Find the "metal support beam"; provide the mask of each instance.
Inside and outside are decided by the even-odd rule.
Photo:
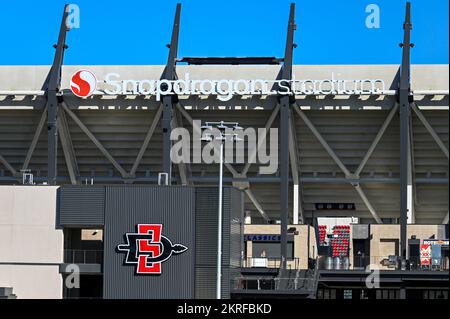
[[[414,180],[415,180],[414,148],[413,145],[413,133],[412,118],[410,115],[409,122],[409,127],[410,127],[408,139],[409,148],[408,151],[408,205],[407,203],[408,215],[407,220],[408,224],[415,224],[415,202],[416,198],[415,193],[416,189]]]
[[[299,175],[298,145],[296,138],[295,128],[295,124],[292,116],[290,117],[289,132],[289,148],[290,164],[293,183],[293,224],[299,224],[299,221],[302,225],[304,222],[304,218],[302,204],[302,200]]]
[[[388,115],[377,134],[364,157],[355,172],[354,175],[359,176],[363,170],[367,162],[372,155],[375,149],[385,132],[387,128],[391,122],[395,114],[397,114],[398,107],[398,103],[395,103],[395,104],[391,109]]]
[[[302,119],[313,134],[318,140],[319,142],[338,166],[344,173],[346,177],[350,177],[351,173],[350,172],[336,154],[331,148],[322,136],[317,130],[314,125],[300,108],[297,104],[294,108],[294,109],[297,113]]]
[[[148,147],[150,141],[158,124],[161,117],[162,111],[162,106],[159,106],[156,112],[152,122],[149,128],[145,137],[142,145],[137,156],[130,172],[130,176],[134,176],[141,162],[143,156]]]
[[[197,127],[193,125],[193,120],[191,116],[189,114],[184,108],[181,104],[177,103],[176,107],[180,112],[183,116],[193,128],[200,137],[202,134],[200,127]],[[233,177],[237,177],[241,176],[231,164],[224,161],[224,165],[233,176]],[[217,154],[219,148],[215,147],[214,150],[215,154]]]
[[[129,176],[125,170],[122,167],[113,157],[106,149],[96,138],[84,124],[67,106],[65,102],[62,102],[61,105],[66,112],[89,138],[97,147],[104,156],[108,159],[121,175],[124,178],[128,178]]]
[[[65,159],[66,164],[71,182],[73,185],[78,184],[79,171],[73,146],[68,125],[66,116],[64,111],[60,111],[58,119],[58,131]]]
[[[266,141],[267,133],[273,124],[274,121],[279,112],[280,106],[278,103],[273,110],[269,118],[266,123],[265,127],[265,131],[263,135],[258,140],[256,148],[251,150],[251,152],[248,157],[248,161],[239,175],[230,164],[228,169],[232,168],[232,172],[233,176],[239,176],[246,179],[249,170],[253,161],[255,160],[257,153]],[[261,205],[257,202],[255,197],[253,195],[250,190],[246,193],[258,211],[265,220],[269,220]]]
[[[247,175],[248,171],[256,157],[257,153],[265,142],[266,144],[266,139],[268,130],[272,127],[274,121],[280,109],[280,105],[278,103],[273,110],[270,116],[265,125],[265,134],[263,134],[262,138],[259,138],[257,143],[257,147],[256,149],[252,149],[250,154],[248,158],[248,161],[241,172],[242,175]]]
[[[346,179],[355,189],[371,213],[374,218],[378,223],[382,223],[381,219],[369,201],[360,187],[355,181],[358,177],[350,173],[350,172],[337,155],[328,144],[322,136],[317,130],[313,124],[306,115],[300,108],[298,105],[295,105],[294,109],[301,118],[312,132],[314,136],[318,139],[320,143],[342,171],[345,175]]]
[[[162,124],[163,140],[163,165],[162,167],[163,173],[167,173],[168,179],[167,184],[171,186],[172,180],[172,165],[170,155],[170,151],[172,144],[170,139],[170,135],[172,128],[171,123],[172,125],[172,119],[173,107],[171,99],[171,96],[165,96],[162,98],[163,102],[163,112],[161,124]]]
[[[189,163],[180,162],[178,165],[178,168],[180,176],[181,184],[184,186],[191,184],[190,179],[191,172]],[[176,109],[174,111],[174,117],[173,119],[174,127],[183,127],[182,117],[180,111]]]
[[[163,144],[163,172],[168,174],[168,185],[171,185],[172,173],[172,165],[170,156],[170,152],[172,144],[170,137],[172,128],[173,112],[173,106],[177,101],[177,97],[174,95],[164,95],[162,98],[163,111],[162,116]],[[173,26],[171,40],[170,44],[168,45],[169,49],[169,53],[167,63],[160,80],[176,80],[177,76],[175,71],[177,59],[178,45],[181,5],[179,2],[176,7],[176,11]]]
[[[267,215],[262,207],[256,199],[253,194],[249,188],[249,184],[248,186],[244,191],[252,202],[255,207],[264,219],[268,221],[269,219]],[[193,125],[193,119],[181,104],[177,102],[176,107],[180,113],[188,122],[193,128],[199,136],[201,136],[201,132],[200,128]],[[224,165],[233,176],[233,178],[244,180],[244,179],[248,182],[246,175],[242,173],[240,174],[236,171],[232,165],[224,161]],[[273,112],[266,125],[270,127],[277,114],[278,110]],[[189,182],[192,182],[192,178],[189,178]],[[228,180],[224,177],[224,181]],[[278,104],[276,108],[279,108]],[[215,151],[216,154],[216,148]]]
[[[449,222],[449,212],[447,212],[447,214],[444,218],[442,222],[442,224],[448,224]]]
[[[407,259],[407,245],[408,201],[408,177],[409,173],[408,160],[410,144],[409,145],[410,127],[410,101],[410,74],[410,50],[411,46],[410,39],[410,34],[412,27],[410,16],[410,3],[407,1],[406,6],[405,21],[403,26],[404,32],[404,36],[402,45],[402,60],[398,93],[400,113],[400,256],[402,261]]]
[[[29,164],[31,160],[32,155],[36,147],[38,141],[41,134],[47,118],[47,107],[45,107],[41,116],[40,120],[36,129],[31,143],[29,148],[27,152],[27,154],[22,167],[22,170],[28,169]]]
[[[262,207],[258,201],[255,197],[252,191],[249,188],[244,190],[245,193],[258,211],[261,215],[266,221],[269,221],[270,219],[267,215]]]
[[[412,110],[413,110],[419,119],[433,138],[446,157],[449,158],[449,152],[447,148],[432,127],[420,110],[414,101],[411,105]]]
[[[0,156],[0,163],[1,163],[10,171],[12,175],[16,177],[17,176],[17,172],[10,164],[1,154]]]
[[[359,183],[354,185],[353,185],[363,201],[366,206],[369,210],[371,214],[376,221],[377,223],[382,224],[382,220],[381,219],[378,215],[373,207],[367,198],[361,187]]]
[[[281,268],[286,270],[287,262],[287,231],[288,225],[289,175],[289,135],[290,109],[291,100],[295,97],[286,95],[280,95],[278,96],[280,107],[280,126],[279,124],[280,136],[279,165],[280,171],[280,208],[281,230]],[[296,28],[295,21],[295,4],[291,2],[285,49],[284,62],[281,71],[281,80],[292,80],[293,50],[295,46],[294,41],[294,32]]]
[[[83,180],[93,178],[97,181],[101,182],[110,183],[136,182],[143,183],[155,183],[159,180],[157,176],[143,177],[128,177],[125,179],[120,176],[80,176],[78,180]],[[246,178],[234,177],[224,177],[223,179],[224,183],[242,183],[273,184],[277,184],[280,182],[280,178],[276,176],[267,177],[255,176],[251,176]],[[348,179],[342,178],[302,177],[302,183],[323,184],[335,184],[344,185],[349,183]],[[367,184],[390,184],[394,185],[399,184],[399,178],[365,178],[354,181],[354,183]],[[419,178],[415,180],[418,184],[433,185],[448,185],[448,178]],[[218,182],[219,177],[214,175],[209,176],[194,176],[190,178],[190,181],[194,183],[205,183],[209,184]],[[9,176],[0,176],[0,181],[5,182],[13,182],[17,181],[17,178]],[[46,182],[46,177],[35,176],[33,181],[40,182]],[[58,176],[57,180],[66,181],[70,181],[69,176]],[[173,178],[178,181],[178,177]]]
[[[48,180],[48,184],[52,185],[56,185],[57,169],[57,159],[58,137],[57,119],[58,117],[58,99],[57,94],[59,91],[61,79],[61,72],[65,49],[67,48],[66,43],[66,34],[68,30],[66,23],[69,7],[69,5],[65,5],[60,27],[59,35],[55,53],[53,63],[48,76],[48,81],[45,85],[46,96],[47,118],[48,142],[48,170],[47,174]]]

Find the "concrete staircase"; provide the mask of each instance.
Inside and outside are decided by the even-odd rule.
[[[14,294],[13,293],[13,288],[9,287],[0,287],[0,300],[3,299],[15,299],[18,297]]]
[[[317,291],[318,283],[318,273],[317,260],[314,266],[314,268],[306,270],[298,269],[297,270],[280,268],[279,273],[276,279],[277,283],[275,289],[280,291],[295,291],[297,294],[302,295],[306,298],[315,299]]]

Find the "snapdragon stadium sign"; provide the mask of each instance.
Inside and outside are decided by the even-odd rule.
[[[102,88],[98,90],[98,94],[115,95],[134,95],[155,96],[156,100],[160,101],[162,96],[169,95],[184,95],[189,96],[193,95],[216,96],[219,101],[228,101],[237,95],[354,95],[363,94],[372,95],[382,94],[385,90],[385,82],[381,79],[336,79],[333,72],[330,78],[318,80],[308,79],[274,80],[252,79],[239,79],[235,80],[225,79],[216,80],[212,79],[191,80],[189,73],[185,73],[184,77],[176,80],[124,79],[117,73],[107,73],[102,83]],[[79,97],[87,97],[93,94],[98,86],[97,77],[90,70],[79,70],[72,75],[70,85],[72,92]]]

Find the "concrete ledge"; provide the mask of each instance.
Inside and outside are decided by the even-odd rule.
[[[82,274],[100,274],[103,272],[102,269],[102,265],[100,264],[75,264],[79,267],[81,275]],[[73,265],[73,264],[69,264],[65,263],[60,265],[59,272],[62,274],[69,274],[73,272],[66,270],[68,266]]]

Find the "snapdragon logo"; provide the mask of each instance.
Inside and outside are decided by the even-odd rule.
[[[360,94],[367,95],[379,95],[385,93],[385,82],[381,79],[337,79],[332,72],[331,77],[319,80],[305,79],[278,80],[246,79],[231,80],[227,79],[215,80],[206,79],[198,80],[191,80],[189,73],[185,73],[184,77],[173,81],[169,80],[155,80],[143,79],[139,80],[127,79],[121,79],[119,73],[107,73],[98,91],[107,95],[144,95],[155,96],[157,101],[160,101],[162,96],[171,95],[181,95],[190,96],[194,95],[215,96],[222,101],[229,101],[235,96],[264,95],[356,95]],[[86,97],[92,95],[97,88],[97,79],[93,72],[86,70],[78,70],[71,78],[70,87],[75,96]]]
[[[96,89],[97,81],[96,77],[92,71],[82,69],[84,70],[79,70],[72,75],[70,82],[70,86],[71,90],[76,96],[81,97],[87,97],[93,94]]]

